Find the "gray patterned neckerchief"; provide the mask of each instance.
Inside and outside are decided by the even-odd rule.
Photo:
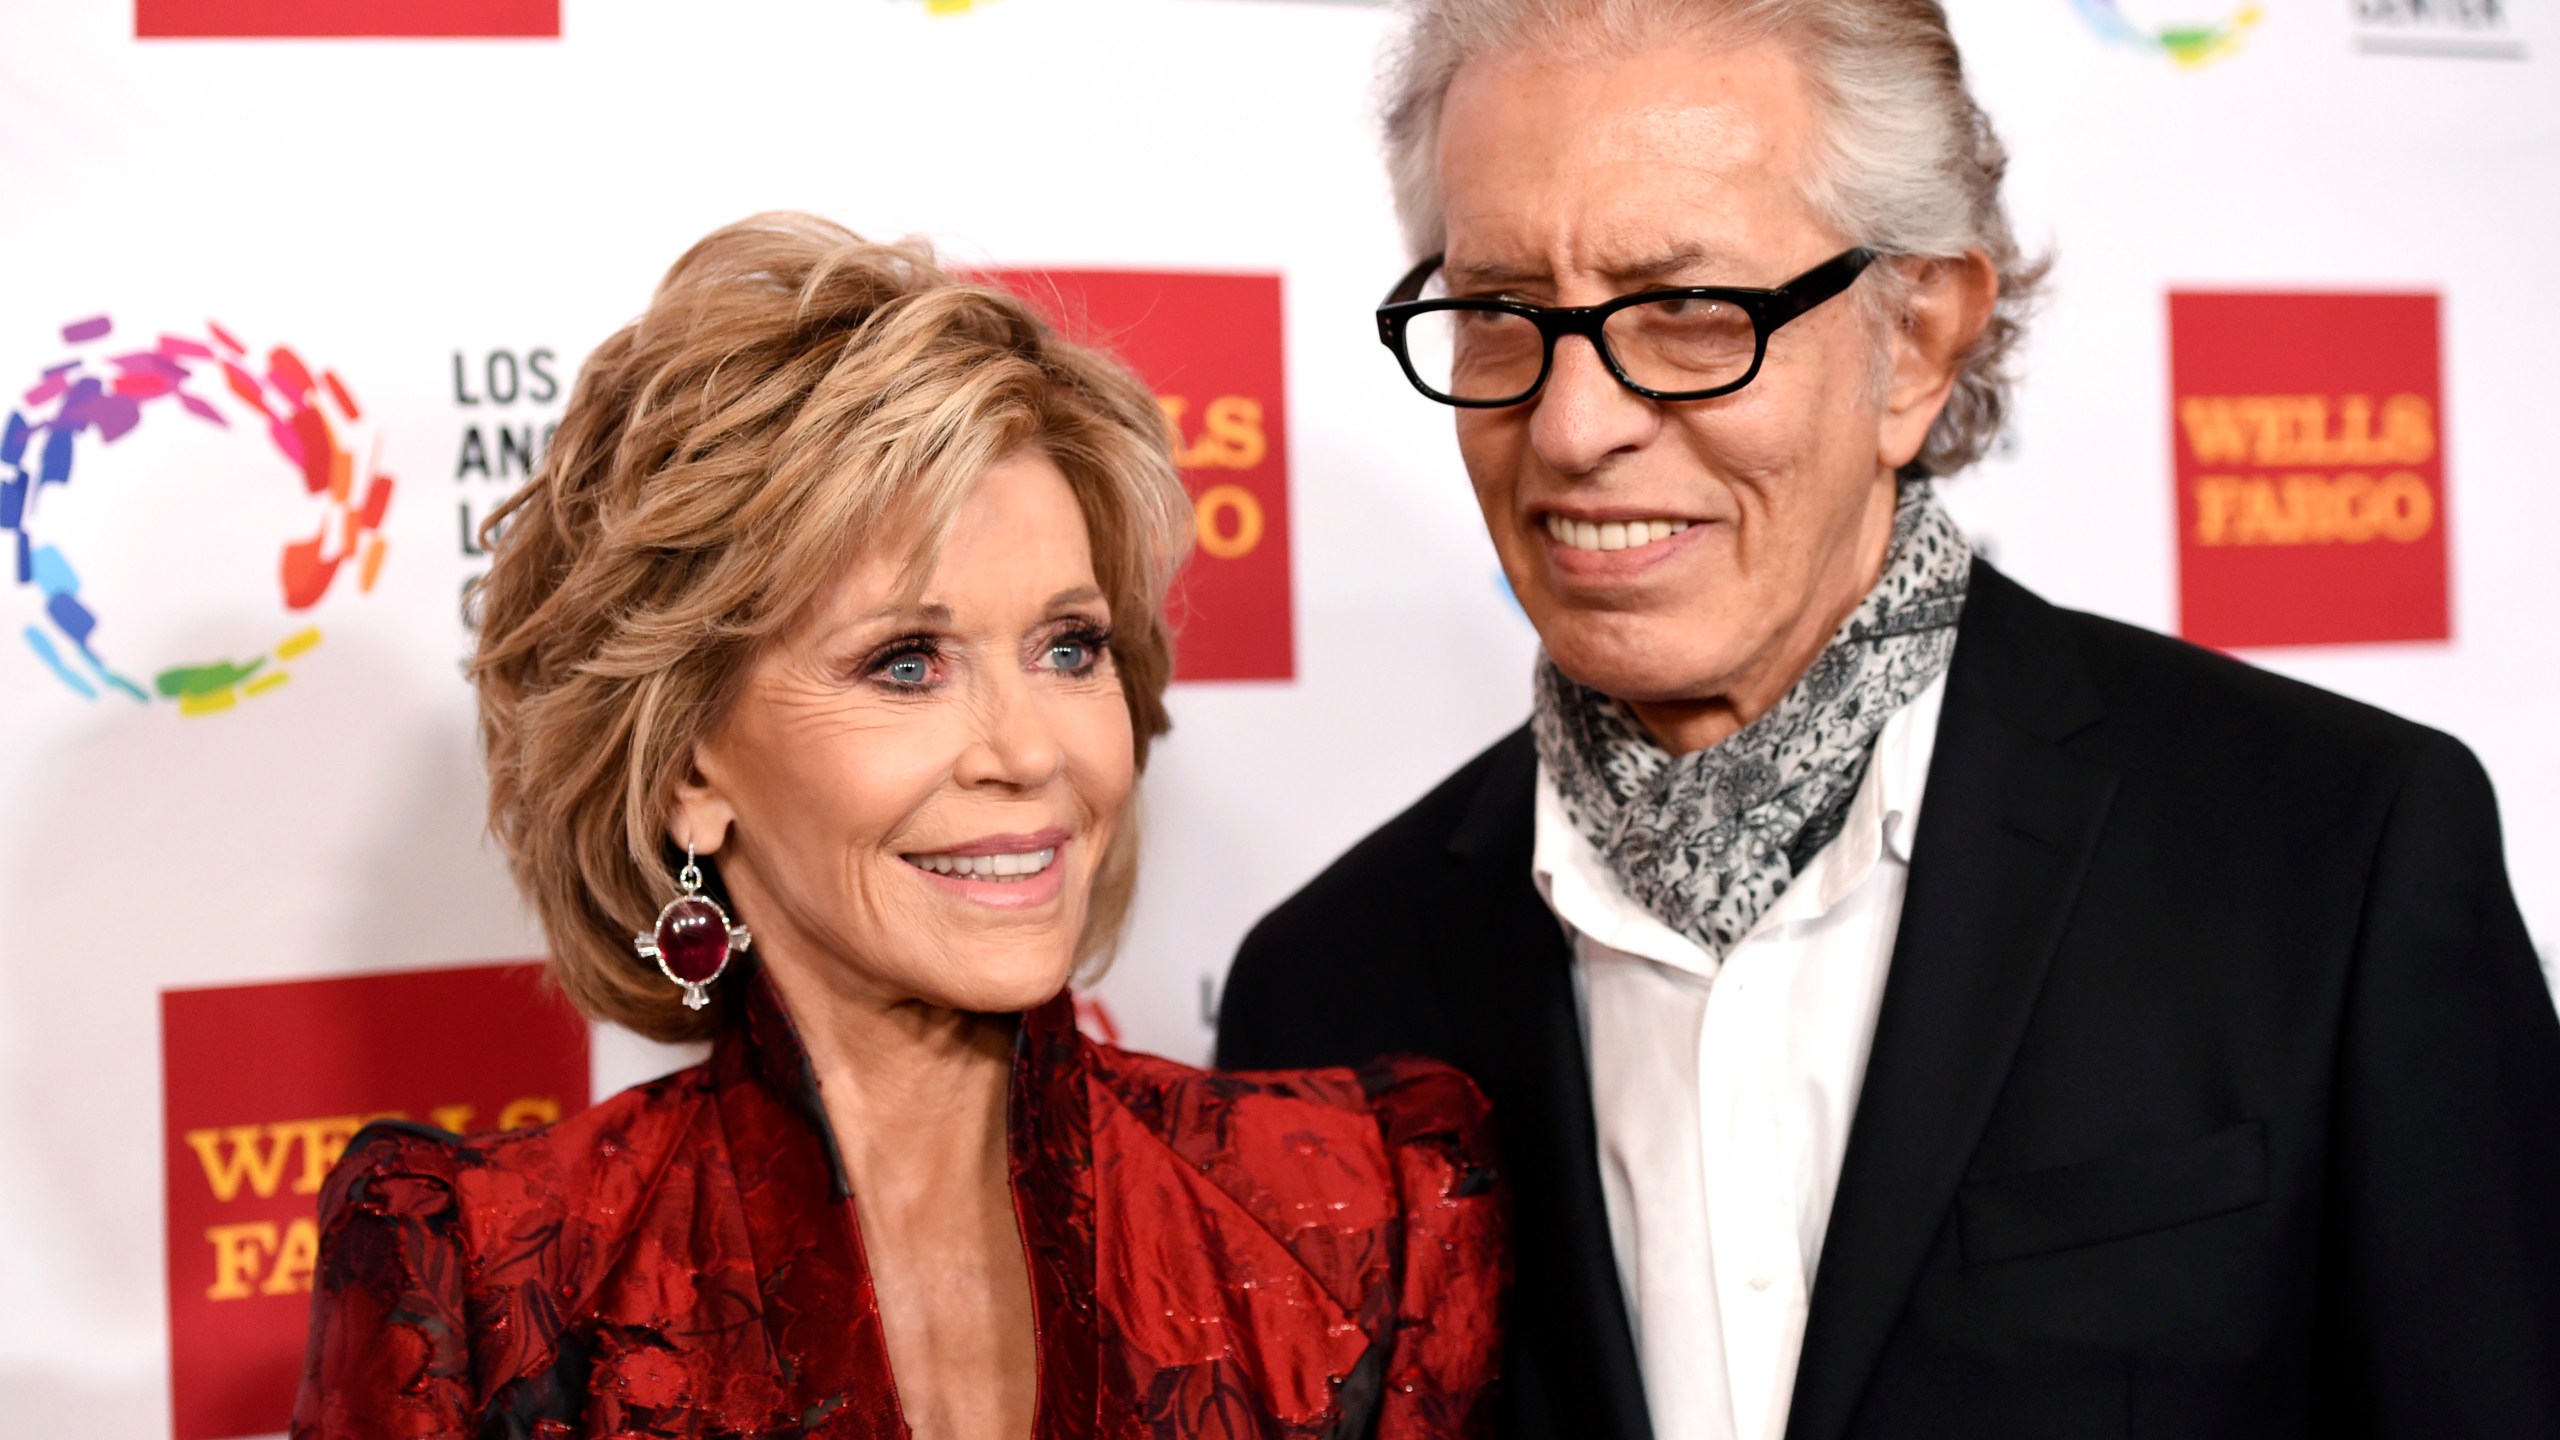
[[[1620,702],[1568,679],[1543,653],[1538,664],[1533,730],[1537,749],[1574,828],[1591,842],[1625,893],[1650,913],[1721,960],[1842,826],[1885,722],[1944,671],[1952,654],[1970,570],[1970,546],[1925,481],[1906,484],[1899,495],[1888,558],[1880,579],[1807,672],[1771,710],[1716,745],[1676,758],[1663,749]]]

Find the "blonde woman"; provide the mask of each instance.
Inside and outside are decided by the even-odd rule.
[[[1016,299],[948,276],[922,247],[875,245],[811,217],[772,214],[717,231],[676,263],[647,311],[588,360],[542,471],[500,515],[475,664],[496,834],[549,935],[559,984],[589,1015],[663,1039],[710,1039],[711,1059],[539,1133],[465,1137],[386,1123],[357,1137],[323,1196],[324,1250],[295,1435],[1207,1436],[1476,1434],[1487,1414],[1503,1253],[1476,1092],[1434,1063],[1222,1077],[1088,1042],[1075,1029],[1067,981],[1109,947],[1135,876],[1131,793],[1164,717],[1170,650],[1160,602],[1190,524],[1153,397],[1109,360],[1061,341]]]

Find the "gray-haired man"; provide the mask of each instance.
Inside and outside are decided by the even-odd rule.
[[[1971,556],[1929,485],[1976,459],[2002,420],[2007,356],[2038,272],[2019,258],[2000,203],[2002,151],[1969,96],[1940,7],[1925,0],[1421,0],[1400,60],[1389,142],[1416,266],[1378,318],[1410,381],[1456,410],[1459,445],[1508,577],[1544,641],[1534,716],[1264,920],[1239,954],[1221,1019],[1221,1063],[1299,1066],[1421,1050],[1467,1067],[1496,1104],[1519,1252],[1503,1422],[1512,1436],[1839,1437],[2560,1436],[2560,1029],[2507,886],[2489,782],[2451,738],[2149,634],[2049,606]]]

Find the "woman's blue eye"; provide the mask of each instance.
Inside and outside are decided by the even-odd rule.
[[[909,655],[895,658],[887,662],[882,668],[882,673],[895,684],[921,686],[930,679],[930,665],[924,656]]]
[[[1078,640],[1063,640],[1053,643],[1049,651],[1049,656],[1054,668],[1064,671],[1081,670],[1089,661],[1092,652],[1085,642]]]

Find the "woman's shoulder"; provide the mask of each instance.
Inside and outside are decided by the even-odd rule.
[[[1354,1068],[1219,1073],[1093,1044],[1092,1148],[1097,1176],[1121,1197],[1099,1212],[1139,1231],[1144,1249],[1178,1272],[1177,1254],[1196,1252],[1204,1312],[1226,1303],[1237,1317],[1228,1333],[1272,1338],[1321,1331],[1327,1345],[1349,1337],[1337,1376],[1366,1370],[1382,1411],[1372,1418],[1381,1434],[1479,1434],[1483,1429],[1499,1346],[1500,1299],[1509,1276],[1504,1194],[1494,1167],[1486,1103],[1466,1076],[1439,1061],[1391,1056]],[[1128,1336],[1158,1335],[1168,1279],[1159,1274],[1139,1304],[1118,1317]],[[1167,1336],[1158,1353],[1172,1353],[1185,1336]]]
[[[403,1119],[376,1119],[351,1138],[322,1193],[320,1209],[324,1230],[361,1214],[432,1225],[466,1243],[479,1233],[511,1233],[525,1222],[578,1210],[588,1196],[627,1188],[674,1153],[705,1088],[703,1067],[695,1066],[621,1092],[576,1114],[543,1126],[463,1134]]]
[[[1485,1105],[1473,1082],[1454,1066],[1432,1058],[1401,1054],[1385,1055],[1362,1065],[1270,1070],[1210,1069],[1089,1039],[1084,1042],[1100,1077],[1115,1089],[1138,1095],[1191,1095],[1210,1103],[1265,1102],[1361,1115],[1374,1114],[1382,1108],[1433,1105],[1481,1111]]]
[[[556,1342],[564,1319],[625,1250],[643,1198],[681,1146],[705,1088],[698,1070],[628,1090],[568,1119],[542,1128],[463,1135],[402,1120],[377,1121],[357,1133],[341,1156],[319,1200],[321,1242],[304,1376],[290,1429],[296,1437],[460,1433],[507,1378],[539,1374],[562,1358]]]
[[[1402,1055],[1382,1057],[1358,1067],[1252,1071],[1207,1070],[1139,1052],[1092,1042],[1096,1073],[1113,1098],[1177,1152],[1197,1159],[1212,1151],[1257,1183],[1287,1186],[1318,1174],[1346,1175],[1344,1167],[1309,1167],[1304,1161],[1321,1151],[1338,1158],[1375,1157],[1377,1183],[1393,1188],[1409,1178],[1403,1152],[1425,1151],[1450,1169],[1450,1183],[1467,1188],[1490,1185],[1493,1159],[1488,1108],[1479,1090],[1462,1072],[1438,1060]]]

